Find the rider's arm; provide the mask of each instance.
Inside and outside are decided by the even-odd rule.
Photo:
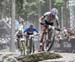
[[[44,16],[41,16],[39,19],[40,24],[43,20]]]
[[[45,12],[47,13],[43,13],[45,14],[39,18],[39,22],[42,23],[46,16],[50,14],[50,12]]]
[[[56,23],[58,28],[60,28],[59,21],[59,19],[57,15],[56,18]]]
[[[38,30],[34,28],[33,29],[33,33],[34,31],[38,33]]]
[[[57,19],[56,22],[57,26],[59,26],[59,23]]]
[[[28,28],[24,30],[24,33],[29,31],[29,28]]]

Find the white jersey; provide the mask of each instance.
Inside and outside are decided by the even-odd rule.
[[[43,14],[45,15],[43,16],[46,16],[50,14],[51,14],[51,12],[47,12]],[[59,20],[59,18],[56,14],[55,16],[56,20]]]
[[[23,32],[23,25],[21,23],[18,28],[18,30]]]
[[[55,15],[55,19],[54,19],[49,22],[53,22],[54,24],[55,26],[56,24],[56,20],[58,22],[59,19],[57,15]],[[52,12],[48,12],[44,13],[44,16],[50,15],[51,13]]]

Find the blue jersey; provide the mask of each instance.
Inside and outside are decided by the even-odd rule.
[[[38,30],[36,28],[32,28],[32,32],[37,32],[38,34]],[[23,31],[25,32],[30,32],[30,28],[28,28]]]

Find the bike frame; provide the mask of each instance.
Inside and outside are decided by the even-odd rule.
[[[54,43],[55,39],[55,30],[54,26],[51,26],[49,25],[46,33],[43,33],[43,37],[42,44],[42,51],[47,51],[51,50],[52,47]],[[51,32],[52,30],[52,34]],[[50,35],[51,35],[51,36],[50,37]]]
[[[35,49],[34,44],[34,40],[33,40],[35,36],[38,36],[36,35],[29,35],[27,41],[27,47],[29,51],[28,54],[30,53],[34,53]]]

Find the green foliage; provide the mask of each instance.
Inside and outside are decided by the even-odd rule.
[[[63,3],[63,0],[55,0],[56,3]]]
[[[18,58],[19,61],[24,62],[36,62],[44,60],[53,59],[62,58],[60,57],[63,57],[58,54],[47,52],[42,52],[44,53],[40,53],[29,55],[24,57]]]
[[[63,4],[63,0],[55,0],[54,6],[55,5],[57,7],[61,7]]]
[[[16,10],[17,16],[20,15],[26,18],[27,20],[27,18],[32,16],[32,15],[36,16],[37,15],[38,16],[39,15],[38,11],[39,5],[42,6],[40,5],[44,5],[45,1],[43,0],[38,0],[40,1],[36,0],[16,0],[16,8],[17,12]]]

